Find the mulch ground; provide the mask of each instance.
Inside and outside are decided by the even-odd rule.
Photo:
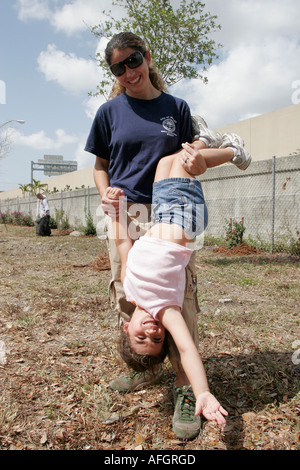
[[[127,372],[116,351],[118,331],[115,312],[111,310],[107,297],[107,290],[110,279],[110,267],[105,243],[94,237],[73,237],[53,231],[52,237],[36,238],[33,228],[0,227],[0,340],[4,346],[0,353],[0,450],[284,450],[299,450],[299,384],[300,372],[297,351],[300,347],[299,312],[299,261],[257,253],[244,246],[229,253],[219,249],[205,248],[197,255],[199,301],[201,306],[199,321],[200,349],[212,390],[230,414],[226,425],[220,428],[214,423],[203,420],[201,434],[191,442],[179,441],[172,431],[173,400],[172,391],[174,375],[167,360],[164,365],[164,377],[159,385],[128,394],[120,394],[107,388],[111,379]]]

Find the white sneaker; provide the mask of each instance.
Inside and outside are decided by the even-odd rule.
[[[231,161],[234,164],[241,170],[246,170],[250,164],[252,159],[251,155],[244,149],[244,142],[242,138],[236,134],[232,133],[223,134],[222,143],[220,147],[221,148],[233,147],[236,151],[235,155]]]
[[[238,135],[234,133],[225,133],[222,137],[222,143],[220,146],[220,148],[225,148],[230,146],[239,145],[240,147],[244,147],[244,142],[242,138]]]
[[[192,124],[193,140],[197,140],[201,137],[205,138],[208,142],[208,147],[211,148],[219,148],[222,143],[222,137],[219,133],[209,129],[205,121],[202,117],[198,115],[194,115],[193,117],[192,115]]]

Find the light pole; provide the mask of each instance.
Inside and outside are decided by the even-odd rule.
[[[12,122],[16,122],[20,124],[25,124],[25,121],[23,120],[10,120],[6,122],[1,125],[0,124],[0,128],[1,128],[8,124]]]

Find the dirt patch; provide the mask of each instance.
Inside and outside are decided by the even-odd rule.
[[[244,255],[248,255],[259,254],[259,251],[254,247],[249,246],[247,243],[241,243],[243,244],[236,245],[231,248],[221,247],[214,248],[212,252],[217,253],[229,255],[235,255],[239,256]]]
[[[110,270],[110,262],[108,254],[105,254],[105,255],[98,257],[94,260],[92,264],[92,268],[99,271],[108,270]]]
[[[110,270],[110,262],[109,258],[108,253],[98,257],[90,263],[88,264],[74,264],[73,267],[75,268],[79,268],[90,267],[95,270],[97,271],[101,271]]]
[[[299,264],[286,260],[279,264],[269,255],[259,254],[231,256],[205,248],[197,254],[198,294],[201,311],[199,318],[200,351],[204,361],[211,389],[230,413],[226,426],[219,428],[216,424],[203,420],[201,434],[191,442],[179,442],[172,430],[173,401],[172,394],[174,375],[167,360],[164,365],[164,376],[161,384],[136,392],[122,395],[107,388],[111,379],[127,372],[117,353],[116,340],[118,333],[116,313],[111,310],[107,297],[110,275],[106,245],[95,237],[73,237],[56,233],[46,238],[36,237],[34,228],[0,226],[0,339],[6,348],[1,350],[0,379],[0,450],[37,450],[41,449],[98,450],[144,449],[153,450],[299,449],[299,366],[295,358],[300,338],[299,324],[300,286]]]

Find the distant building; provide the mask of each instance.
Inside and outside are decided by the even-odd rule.
[[[214,129],[222,134],[227,133],[235,133],[242,137],[245,143],[245,147],[252,156],[253,161],[257,161],[269,159],[273,156],[279,157],[300,154],[300,104],[296,104],[291,106],[241,121]]]

